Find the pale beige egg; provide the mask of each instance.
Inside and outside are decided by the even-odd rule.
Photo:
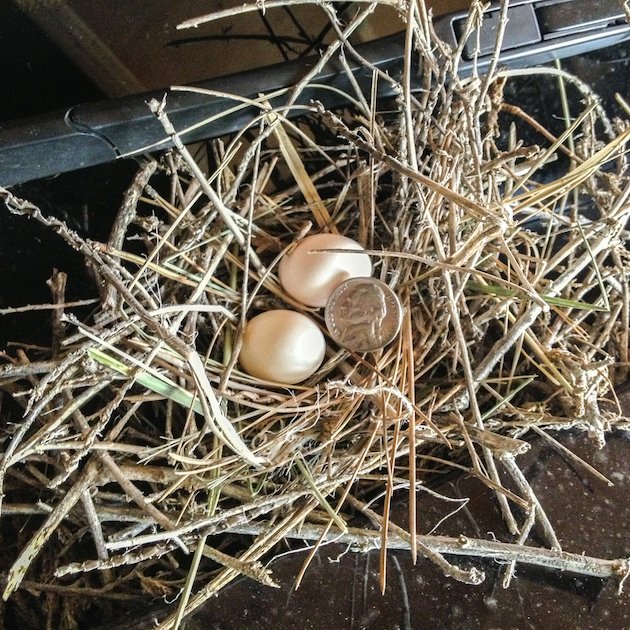
[[[293,384],[303,381],[316,372],[324,358],[326,346],[324,336],[314,321],[305,315],[294,311],[279,309],[263,312],[248,321],[245,328],[239,359],[242,368],[252,376],[269,381],[286,384]]]
[[[347,279],[358,277],[369,277],[372,273],[372,265],[369,257],[359,243],[345,236],[334,234],[315,234],[305,238],[288,254],[283,257],[279,265],[278,272],[281,285],[290,296],[303,304],[313,307],[323,307],[336,287]],[[355,250],[363,253],[326,252],[321,254],[315,251],[324,249]]]

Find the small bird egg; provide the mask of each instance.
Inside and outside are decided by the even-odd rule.
[[[242,368],[252,376],[269,381],[286,384],[294,384],[304,380],[316,372],[324,358],[326,346],[324,335],[312,319],[302,314],[294,311],[279,309],[264,312],[250,319],[245,326],[239,360]]]
[[[369,256],[364,253],[359,254],[339,252],[331,252],[317,253],[316,250],[329,249],[339,249],[364,251],[360,244],[345,236],[334,234],[315,234],[305,238],[288,254],[283,257],[279,265],[278,272],[281,285],[290,296],[303,304],[313,307],[323,307],[337,286],[350,278],[371,276],[372,266]]]

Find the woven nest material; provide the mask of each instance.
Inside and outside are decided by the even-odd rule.
[[[550,88],[580,91],[581,109],[556,113],[568,120],[565,132],[557,137],[504,96],[514,73],[494,68],[489,75],[457,78],[458,51],[449,50],[437,40],[420,8],[409,12],[410,57],[419,61],[425,89],[412,92],[403,78],[386,104],[352,93],[353,108],[333,113],[316,104],[296,122],[259,100],[260,117],[235,138],[213,143],[205,154],[181,147],[143,166],[128,190],[108,243],[92,242],[3,189],[8,208],[47,224],[84,255],[101,291],[99,308],[80,321],[64,303],[61,280],[56,286],[55,339],[50,352],[4,358],[1,387],[14,398],[24,417],[4,431],[0,476],[3,518],[21,522],[18,506],[30,505],[32,515],[6,582],[5,598],[39,567],[37,558],[43,548],[55,548],[54,578],[61,585],[109,568],[123,592],[151,588],[173,593],[188,581],[195,594],[181,606],[189,612],[240,573],[273,586],[273,577],[261,564],[278,542],[297,535],[314,540],[342,539],[360,548],[407,547],[438,562],[449,576],[475,584],[483,578],[481,571],[449,565],[440,552],[462,553],[466,542],[419,535],[414,523],[419,489],[437,473],[462,468],[495,491],[509,530],[523,533],[496,558],[518,553],[528,561],[605,576],[624,575],[626,563],[558,553],[555,532],[517,464],[531,434],[571,428],[586,431],[601,446],[612,428],[630,429],[615,400],[615,386],[627,381],[629,304],[627,226],[630,210],[626,152],[630,129],[626,122],[610,121],[589,88],[557,69],[529,70],[547,74]],[[405,308],[400,336],[383,350],[357,356],[327,338],[328,354],[321,368],[305,382],[291,387],[257,380],[240,370],[238,356],[244,323],[257,312],[285,307],[307,314],[327,334],[321,309],[308,309],[285,294],[277,279],[278,260],[305,234],[329,231],[353,237],[371,253],[375,276],[394,289]],[[408,523],[388,523],[392,496],[403,493],[411,505]],[[527,547],[528,531],[538,527],[549,549]],[[151,104],[167,131],[169,102]],[[216,549],[219,534],[232,534],[230,553]],[[492,541],[477,541],[480,556],[492,548]],[[522,141],[523,129],[539,143]],[[375,82],[395,80],[375,73]],[[181,565],[163,561],[170,553]],[[472,13],[470,31],[480,15]]]

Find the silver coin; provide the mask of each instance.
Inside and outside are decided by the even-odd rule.
[[[332,338],[339,344],[349,350],[357,352],[365,352],[382,348],[396,338],[400,329],[402,320],[402,307],[396,294],[383,282],[372,278],[352,278],[340,284],[333,292],[327,302],[325,309],[325,321]]]

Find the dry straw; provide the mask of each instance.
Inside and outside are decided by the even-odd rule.
[[[0,191],[8,209],[47,225],[86,257],[100,288],[99,306],[90,318],[79,322],[64,299],[62,278],[53,283],[54,340],[50,353],[6,355],[0,373],[3,391],[12,396],[23,416],[4,432],[0,470],[1,517],[21,524],[23,543],[4,585],[4,598],[12,596],[30,571],[29,589],[37,591],[35,560],[43,549],[55,548],[58,595],[91,585],[90,571],[103,574],[102,598],[144,591],[182,594],[175,613],[159,627],[170,628],[240,574],[274,586],[273,576],[261,564],[281,540],[295,538],[321,543],[335,539],[361,550],[380,548],[383,590],[387,549],[406,548],[437,563],[448,576],[474,584],[484,579],[481,571],[449,564],[442,553],[524,562],[605,577],[626,577],[629,562],[562,553],[553,526],[517,463],[531,434],[570,428],[586,431],[600,445],[611,428],[629,428],[615,403],[614,386],[627,380],[629,312],[627,225],[630,209],[625,151],[630,132],[627,122],[610,122],[590,89],[558,69],[546,69],[561,90],[569,82],[583,94],[582,111],[565,109],[566,130],[557,137],[503,96],[512,74],[492,67],[489,75],[462,79],[456,73],[462,50],[452,51],[436,39],[422,3],[384,2],[396,8],[407,31],[407,62],[398,81],[374,71],[374,83],[395,82],[395,98],[380,104],[373,95],[349,94],[354,107],[331,113],[315,102],[298,122],[270,109],[265,96],[254,102],[261,114],[237,137],[210,145],[209,170],[181,142],[168,117],[168,102],[150,104],[177,148],[143,167],[127,191],[108,243],[89,241],[6,190]],[[317,375],[292,388],[254,380],[239,369],[238,352],[244,321],[255,312],[278,306],[305,311],[325,330],[321,311],[308,311],[285,295],[275,276],[281,254],[308,231],[337,231],[359,240],[371,252],[377,273],[402,299],[405,320],[398,340],[383,350],[358,357],[330,343],[327,358]],[[425,535],[416,530],[417,493],[431,469],[464,469],[494,491],[514,543]],[[343,26],[332,3],[321,3],[338,36],[321,62],[341,52],[356,54],[348,40],[377,4],[358,3],[355,18]],[[411,508],[406,524],[389,522],[393,493],[406,493]],[[226,533],[239,543],[232,556],[214,548]],[[552,162],[561,163],[564,175],[545,182],[540,173]],[[529,534],[538,525],[548,548],[528,546]],[[540,145],[527,145],[518,135],[526,128],[539,135]],[[422,90],[412,89],[412,61],[419,61]],[[313,78],[309,76],[292,90],[292,103]],[[363,512],[365,528],[350,527],[349,520]],[[472,31],[481,15],[475,3],[468,27]],[[368,506],[366,491],[382,498]],[[591,474],[602,475],[573,455]]]

